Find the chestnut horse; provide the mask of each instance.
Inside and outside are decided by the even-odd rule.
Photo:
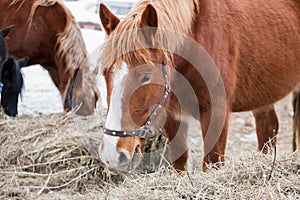
[[[255,0],[249,1],[219,0],[140,0],[129,14],[121,21],[104,5],[100,4],[100,19],[108,36],[101,57],[101,66],[106,80],[108,93],[107,100],[109,107],[104,136],[99,148],[101,160],[109,166],[121,170],[137,167],[141,160],[141,148],[146,138],[154,136],[154,130],[163,127],[169,142],[169,155],[173,166],[177,171],[187,170],[188,149],[186,140],[188,127],[185,116],[190,116],[200,121],[204,143],[203,171],[207,169],[207,163],[223,164],[227,137],[229,112],[252,111],[255,117],[258,149],[266,153],[275,142],[278,129],[278,120],[273,104],[293,91],[300,81],[300,4],[298,0]]]
[[[96,85],[95,75],[90,71],[87,57],[87,53],[83,39],[78,25],[69,11],[60,0],[2,0],[0,3],[0,25],[3,27],[13,24],[14,28],[8,38],[6,38],[9,54],[17,58],[28,57],[30,58],[28,65],[40,64],[48,71],[55,85],[58,89],[62,97],[64,109],[67,111],[71,110],[72,108],[77,109],[76,113],[82,115],[89,115],[93,114],[98,96],[98,91]]]

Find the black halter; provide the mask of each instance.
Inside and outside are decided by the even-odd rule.
[[[3,84],[0,80],[0,93],[2,93],[2,89],[4,85]]]
[[[107,129],[105,127],[104,132],[104,134],[112,136],[124,137],[133,136],[137,136],[143,139],[148,138],[154,137],[155,133],[153,133],[150,129],[151,126],[158,113],[162,108],[164,104],[165,104],[170,93],[170,84],[168,79],[168,75],[166,69],[166,64],[162,64],[162,69],[165,81],[165,91],[163,96],[160,102],[152,112],[149,116],[145,123],[140,129],[123,131],[119,131]]]
[[[69,85],[65,99],[65,102],[67,102],[69,106],[70,110],[73,110],[74,107],[71,100],[71,92],[73,88],[73,82],[72,79]]]

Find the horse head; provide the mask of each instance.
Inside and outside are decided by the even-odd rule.
[[[1,95],[1,105],[3,108],[5,113],[11,117],[15,117],[18,113],[17,107],[18,105],[18,98],[21,93],[23,86],[23,77],[20,69],[26,65],[29,59],[27,57],[17,60],[11,57],[10,57],[4,62],[3,67],[1,81],[3,84],[3,89]]]
[[[76,114],[84,116],[87,116],[93,114],[100,94],[96,86],[96,77],[94,73],[92,71],[83,69],[80,69],[76,71],[76,78],[71,80],[67,89],[66,94],[64,105],[67,111],[70,110],[74,110]]]
[[[108,113],[104,131],[104,136],[100,146],[100,159],[109,166],[121,170],[125,170],[132,169],[138,166],[142,158],[141,150],[147,138],[153,137],[155,131],[163,126],[166,119],[166,113],[164,107],[168,100],[170,93],[170,89],[167,64],[168,60],[163,51],[158,48],[152,48],[153,40],[156,36],[156,32],[158,24],[157,14],[155,8],[151,5],[146,6],[140,15],[130,16],[121,21],[105,6],[101,3],[100,8],[100,18],[108,37],[104,51],[101,58],[102,69],[107,85],[107,95]],[[141,44],[141,46],[135,48],[134,44]],[[132,25],[128,25],[131,21],[136,24]]]

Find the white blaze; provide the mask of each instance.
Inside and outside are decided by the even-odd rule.
[[[117,131],[121,130],[122,103],[122,96],[124,88],[124,79],[125,77],[128,73],[128,69],[127,65],[123,62],[121,69],[117,72],[115,74],[113,78],[113,84],[112,82],[113,89],[111,95],[109,107],[109,111],[107,117],[105,128],[112,130],[117,130]],[[105,134],[102,141],[103,145],[103,150],[100,149],[100,156],[101,160],[110,166],[116,168],[118,167],[119,157],[119,153],[117,150],[117,143],[119,139],[119,137],[114,136],[110,136]]]
[[[121,125],[122,107],[122,96],[124,88],[124,84],[123,86],[125,76],[128,74],[128,70],[127,66],[124,62],[120,70],[114,75],[113,80],[113,88],[110,100],[110,103],[109,110],[105,127],[112,130],[121,130]]]

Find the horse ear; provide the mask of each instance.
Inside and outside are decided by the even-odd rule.
[[[120,21],[118,17],[117,17],[102,3],[100,4],[99,13],[100,19],[103,26],[108,36],[109,35],[110,35],[113,30],[115,30],[115,29]]]
[[[12,26],[9,26],[5,28],[2,30],[1,31],[4,38],[8,35],[10,31],[14,26],[15,25],[10,25]]]
[[[141,15],[141,20],[140,24],[141,24],[142,31],[147,41],[151,41],[149,40],[156,34],[158,25],[158,19],[156,10],[150,3],[145,9],[143,12],[142,17]]]
[[[14,63],[14,59],[11,57],[7,58],[7,59],[3,64],[2,75],[5,75],[5,73],[10,73],[11,69],[12,70]]]
[[[25,58],[22,58],[18,60],[17,61],[19,65],[20,68],[25,67],[27,64],[29,60],[29,58],[27,57],[23,57]]]

